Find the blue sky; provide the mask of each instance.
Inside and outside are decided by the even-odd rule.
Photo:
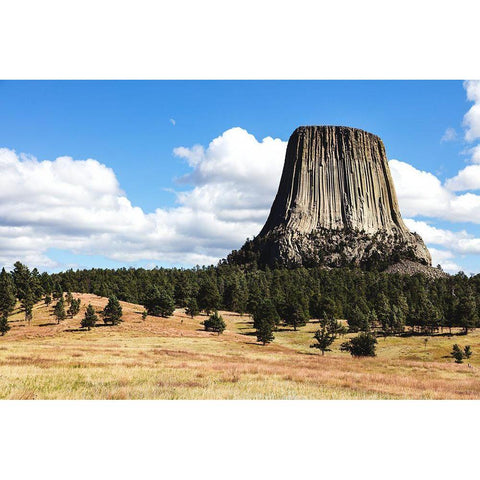
[[[430,230],[426,241],[438,254],[451,271],[458,267],[470,272],[480,271],[480,248],[477,254],[478,219],[468,213],[475,209],[480,181],[476,184],[477,162],[470,150],[478,144],[476,110],[465,124],[465,114],[479,102],[474,84],[469,94],[462,81],[4,81],[0,83],[0,145],[9,167],[2,201],[6,213],[0,213],[0,262],[9,265],[15,256],[49,270],[92,266],[167,265],[187,266],[215,260],[232,248],[240,247],[246,235],[254,235],[267,213],[274,196],[281,166],[283,143],[297,126],[308,124],[333,124],[353,126],[373,132],[383,138],[389,158],[400,161],[392,166],[403,216],[415,221],[422,236],[420,221],[444,232],[454,232],[460,243],[469,238],[469,246],[457,246],[453,251],[444,235]],[[399,190],[401,174],[405,186],[420,184],[419,190],[430,189],[437,179],[442,185],[468,166],[475,167],[463,174],[474,182],[466,188],[464,177],[450,184],[455,199],[445,199],[445,210],[454,202],[461,203],[448,215],[429,204],[416,212],[416,198]],[[40,221],[24,206],[30,202],[39,213]],[[68,198],[72,209],[60,208],[61,198]],[[241,167],[255,164],[251,178]],[[195,156],[194,145],[204,146],[200,154]],[[432,174],[424,182],[418,171]],[[221,165],[225,166],[223,177],[217,173]],[[265,136],[280,140],[264,143]],[[49,181],[59,186],[52,193]],[[78,162],[95,158],[96,163]],[[23,182],[34,182],[23,190]],[[215,138],[217,146],[208,148]]]

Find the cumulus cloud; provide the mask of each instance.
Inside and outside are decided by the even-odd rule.
[[[193,169],[189,175],[181,179],[182,183],[191,185],[192,189],[177,194],[177,207],[160,208],[149,214],[132,204],[120,187],[113,170],[95,160],[75,160],[69,157],[60,157],[53,161],[40,161],[31,156],[19,155],[9,149],[0,149],[0,264],[10,265],[17,259],[46,269],[56,266],[46,253],[49,248],[68,250],[76,254],[97,255],[124,262],[146,261],[187,265],[215,263],[232,249],[242,245],[246,237],[256,234],[265,220],[281,173],[286,143],[269,137],[260,142],[243,129],[231,129],[212,141],[208,147],[178,148],[174,154],[187,160]]]
[[[464,87],[467,93],[467,99],[475,103],[474,104],[465,115],[463,122],[466,128],[465,135],[465,139],[470,142],[480,137],[480,80],[464,81]]]
[[[455,129],[451,127],[448,127],[445,131],[441,139],[441,142],[447,142],[456,140],[457,136],[457,133]]]
[[[176,123],[175,119],[171,118],[170,117],[169,121],[174,127],[176,124]]]
[[[421,216],[442,219],[454,222],[468,222],[480,224],[480,196],[470,192],[458,195],[453,192],[480,188],[480,168],[476,165],[469,166],[459,172],[455,177],[446,180],[444,185],[433,173],[420,170],[409,164],[398,160],[390,160],[389,164],[392,172],[402,213],[408,217]]]

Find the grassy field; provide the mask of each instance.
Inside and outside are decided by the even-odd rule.
[[[480,398],[480,333],[474,332],[466,336],[431,336],[425,346],[424,337],[394,337],[378,340],[377,358],[356,359],[338,349],[345,338],[337,339],[331,351],[322,356],[316,349],[309,348],[318,325],[313,322],[295,332],[286,329],[276,332],[274,342],[264,347],[256,343],[249,317],[227,312],[221,312],[228,327],[222,335],[204,332],[200,323],[207,317],[199,316],[192,319],[179,310],[169,319],[150,317],[142,321],[143,307],[123,302],[124,322],[117,326],[104,326],[102,322],[89,332],[78,328],[88,302],[101,311],[107,300],[93,295],[81,294],[82,306],[78,315],[57,325],[49,308],[42,304],[35,306],[32,324],[26,325],[21,312],[15,311],[10,320],[11,329],[0,341],[0,398],[5,399],[474,399]],[[471,366],[454,363],[449,354],[454,343],[472,346],[474,354],[470,361]]]

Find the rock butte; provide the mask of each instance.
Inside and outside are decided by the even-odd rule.
[[[383,142],[378,136],[359,129],[339,126],[303,126],[296,129],[289,139],[281,181],[267,221],[258,236],[244,245],[241,250],[232,252],[228,259],[231,263],[249,263],[254,260],[260,265],[307,266],[320,265],[331,267],[354,265],[369,268],[387,269],[393,266],[393,271],[411,273],[422,271],[432,274],[442,274],[439,270],[431,268],[431,257],[420,236],[409,231],[402,220]]]

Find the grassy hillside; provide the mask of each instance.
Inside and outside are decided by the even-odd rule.
[[[80,314],[57,325],[51,309],[42,304],[35,305],[32,325],[25,325],[22,313],[16,310],[10,319],[11,330],[0,341],[0,398],[5,399],[373,399],[377,398],[454,399],[480,398],[480,333],[474,332],[466,336],[431,336],[425,345],[423,337],[393,337],[378,340],[377,358],[356,359],[338,349],[345,338],[336,340],[331,352],[322,357],[316,349],[309,348],[317,325],[314,321],[294,332],[286,328],[275,333],[275,342],[264,347],[256,343],[249,317],[227,312],[221,312],[228,326],[223,335],[205,332],[200,324],[206,317],[202,315],[192,319],[178,309],[172,318],[164,319],[150,316],[142,320],[143,306],[122,302],[124,322],[117,326],[104,326],[102,321],[90,332],[79,329],[87,303],[91,303],[99,311],[106,305],[106,299],[89,294],[73,295],[82,299]],[[456,365],[448,355],[454,343],[472,346],[474,354],[470,361],[471,367],[466,364]]]

